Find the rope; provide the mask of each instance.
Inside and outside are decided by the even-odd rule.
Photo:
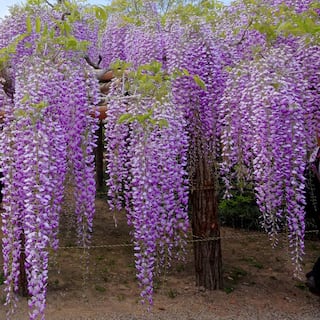
[[[263,233],[259,233],[261,234],[240,235],[226,236],[212,237],[204,238],[198,237],[198,239],[192,239],[186,240],[187,244],[191,244],[195,243],[204,242],[214,241],[228,239],[228,240],[233,239],[243,239],[247,237],[251,237],[249,238],[255,237],[259,238],[263,236],[267,236],[267,234]],[[128,247],[132,247],[135,245],[133,244],[123,243],[121,244],[112,244],[92,245],[87,247],[79,246],[60,246],[59,249],[67,250],[74,249],[98,249],[109,248]],[[316,230],[310,230],[305,232],[305,234],[313,233],[317,233],[320,231]],[[285,233],[279,233],[279,235],[285,235]]]

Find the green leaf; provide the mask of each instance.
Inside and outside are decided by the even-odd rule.
[[[46,24],[45,23],[42,34],[43,36],[47,36],[48,34],[48,25]]]
[[[65,35],[69,35],[71,31],[71,27],[69,23],[66,21],[64,21],[64,25],[63,26],[65,34]]]
[[[69,1],[63,0],[65,1],[62,1],[64,6],[70,10],[74,9],[73,8],[73,6]]]
[[[27,16],[26,21],[26,23],[27,33],[31,33],[32,31],[32,27],[31,20],[30,16]]]
[[[159,127],[161,128],[168,127],[168,121],[165,119],[160,119],[158,122]]]
[[[277,30],[278,32],[285,31],[289,30],[292,26],[292,23],[288,21],[286,21],[282,23],[278,26]]]
[[[49,33],[49,37],[52,39],[56,38],[55,37],[55,30],[52,28]]]
[[[161,63],[157,61],[153,61],[150,66],[151,67],[151,71],[155,74],[159,73],[160,72],[162,67],[162,63]]]
[[[30,99],[30,95],[29,94],[25,94],[21,101],[21,103],[25,103]]]
[[[36,24],[35,29],[36,33],[40,33],[41,31],[41,22],[40,17],[36,17]]]
[[[96,6],[94,7],[95,11],[95,15],[97,19],[104,21],[106,21],[107,17],[107,14],[103,7],[97,6]]]
[[[24,110],[20,109],[15,111],[14,110],[14,114],[16,118],[24,118],[29,114]]]
[[[69,50],[76,50],[77,48],[78,42],[74,37],[70,37],[69,39],[68,37],[66,44],[66,48]]]
[[[193,75],[193,78],[197,85],[204,90],[206,90],[206,86],[203,80],[197,75]]]
[[[190,76],[190,74],[188,70],[183,68],[182,71],[184,75],[189,76]]]
[[[126,24],[134,24],[135,20],[133,17],[125,16],[123,16],[122,19]]]
[[[32,47],[32,43],[28,42],[25,42],[24,45],[25,48],[31,48]]]
[[[128,113],[125,114],[121,115],[119,119],[118,118],[118,123],[121,124],[128,121],[129,123],[130,121],[133,117],[132,114]]]
[[[137,115],[136,118],[138,122],[142,124],[149,118],[150,118],[150,115],[148,114],[140,114],[142,115]]]
[[[34,109],[39,110],[41,110],[48,106],[48,103],[44,101],[41,101],[41,102],[34,104],[31,105]]]

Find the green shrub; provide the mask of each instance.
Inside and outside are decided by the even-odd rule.
[[[256,230],[260,229],[259,216],[259,210],[257,204],[256,206],[255,197],[253,191],[244,191],[242,194],[235,192],[232,198],[228,199],[221,199],[219,205],[219,217],[221,225],[237,228],[243,228],[249,230]]]

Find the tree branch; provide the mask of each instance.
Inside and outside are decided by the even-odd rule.
[[[243,33],[240,40],[234,44],[235,46],[239,45],[243,42],[248,31],[250,27],[253,23],[253,19],[251,19],[246,27],[246,28]]]
[[[66,12],[64,13],[63,14],[61,18],[62,21],[64,21],[66,17],[67,16],[72,14],[70,12]]]
[[[15,91],[14,85],[12,80],[5,69],[2,69],[0,72],[0,79],[1,79],[0,83],[2,84],[3,88],[4,91],[9,98],[13,100],[14,95]]]
[[[97,64],[96,64],[92,61],[88,55],[85,55],[84,58],[89,65],[93,67],[93,68],[98,70],[99,68],[100,70],[100,66],[99,66],[101,62],[102,58],[100,54],[99,56],[99,60]]]
[[[52,8],[54,8],[54,5],[52,4],[47,0],[44,1]]]

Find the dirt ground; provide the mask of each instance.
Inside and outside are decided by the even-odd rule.
[[[149,311],[139,303],[139,290],[135,277],[134,261],[130,244],[129,230],[126,224],[124,215],[118,215],[118,227],[115,228],[112,216],[105,201],[97,198],[97,211],[93,239],[93,247],[89,252],[89,263],[86,263],[85,254],[82,249],[75,248],[72,230],[73,221],[67,218],[64,224],[71,227],[62,231],[61,247],[56,254],[52,254],[50,265],[46,315],[46,320],[58,320],[141,319],[201,319],[297,319],[308,320],[320,318],[320,298],[312,295],[301,281],[292,278],[292,268],[285,237],[281,238],[277,249],[272,249],[265,233],[222,228],[222,247],[225,290],[209,292],[194,286],[192,243],[188,248],[187,260],[185,264],[177,262],[170,271],[157,281],[153,309]],[[320,241],[307,240],[304,272],[309,272],[320,252]],[[14,320],[28,320],[26,299],[21,297]],[[5,306],[0,306],[0,319],[5,319]],[[0,294],[4,302],[3,285],[2,284]]]

